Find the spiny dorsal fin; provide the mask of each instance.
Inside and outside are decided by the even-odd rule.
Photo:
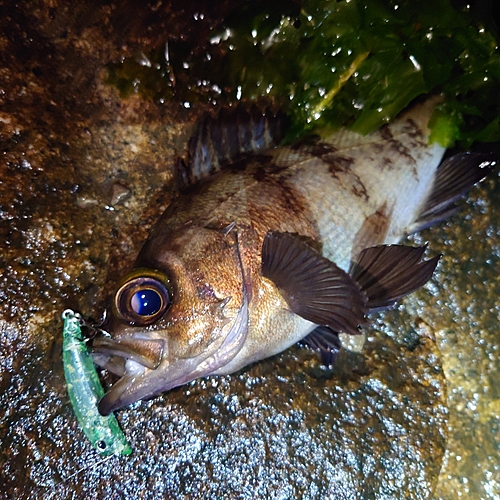
[[[440,257],[439,255],[426,261],[420,261],[427,247],[412,247],[401,245],[383,245],[365,249],[361,251],[351,265],[350,272],[352,278],[358,282],[362,290],[368,298],[367,305],[370,311],[383,309],[390,306],[398,299],[416,290],[422,286],[429,280],[433,273]]]
[[[437,170],[432,189],[425,202],[416,221],[407,229],[408,234],[424,229],[444,219],[457,211],[455,201],[463,195],[492,171],[496,164],[492,154],[476,153],[460,153],[446,159]]]
[[[280,291],[293,312],[314,323],[330,327],[334,331],[355,334],[359,333],[357,327],[365,322],[366,304],[366,297],[361,291],[358,283],[336,265],[323,257],[298,237],[289,233],[282,233],[269,231],[264,240],[262,250],[262,272],[263,276],[273,281]]]
[[[184,187],[188,187],[220,170],[225,164],[229,164],[243,154],[252,153],[269,149],[278,145],[284,137],[287,124],[286,116],[282,111],[274,112],[267,107],[263,112],[255,104],[250,107],[241,104],[233,108],[223,108],[217,117],[206,114],[201,120],[193,136],[189,142],[189,158],[188,167],[184,166],[180,171],[181,181]]]

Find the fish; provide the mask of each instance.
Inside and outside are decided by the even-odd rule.
[[[457,210],[456,200],[494,169],[495,161],[490,154],[462,152],[447,156],[444,146],[429,142],[429,121],[440,96],[421,100],[400,114],[394,121],[365,136],[344,129],[322,137],[310,136],[288,145],[278,145],[287,125],[282,114],[253,107],[248,111],[224,111],[217,117],[205,117],[189,143],[189,162],[179,164],[179,179],[184,188],[159,219],[139,253],[131,271],[118,281],[102,327],[103,333],[94,339],[92,349],[95,363],[120,377],[97,404],[103,416],[143,399],[147,399],[201,377],[234,373],[250,364],[280,353],[300,340],[322,351],[324,362],[332,362],[341,346],[339,335],[360,335],[368,323],[367,314],[392,306],[399,299],[423,286],[431,278],[440,257],[423,258],[427,248],[400,244],[403,237],[439,222]]]

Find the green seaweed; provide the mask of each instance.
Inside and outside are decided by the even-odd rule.
[[[494,26],[482,10],[483,22],[468,5],[458,9],[451,0],[343,0],[304,0],[299,3],[245,2],[211,31],[215,35],[200,48],[200,40],[170,41],[168,62],[162,51],[156,49],[110,66],[109,81],[117,86],[124,95],[134,92],[156,100],[176,99],[184,103],[203,100],[226,102],[267,98],[277,103],[289,113],[292,125],[288,139],[292,139],[308,131],[319,132],[346,126],[364,135],[388,122],[416,97],[430,92],[443,93],[445,98],[432,120],[431,139],[449,147],[457,141],[466,146],[475,141],[500,141],[500,60]]]

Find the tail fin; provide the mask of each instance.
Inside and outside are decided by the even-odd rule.
[[[459,208],[454,204],[459,198],[472,188],[474,184],[486,177],[495,168],[497,155],[484,153],[460,153],[446,159],[437,170],[433,186],[423,205],[417,220],[407,229],[408,234],[424,229],[442,220],[456,212]]]

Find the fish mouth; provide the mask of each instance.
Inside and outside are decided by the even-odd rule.
[[[201,377],[208,376],[231,361],[241,349],[247,337],[249,321],[249,300],[244,292],[242,305],[228,333],[220,345],[215,349],[192,358],[168,360],[167,341],[150,337],[147,332],[116,340],[106,337],[99,337],[94,339],[92,354],[97,364],[104,366],[114,373],[122,376],[99,401],[98,409],[101,414],[105,415],[143,399],[152,397]],[[111,359],[120,361],[112,364]]]
[[[148,369],[155,369],[160,365],[162,357],[166,347],[166,340],[153,338],[145,332],[141,334],[136,334],[130,337],[116,340],[102,334],[94,338],[92,346],[92,354],[96,363],[101,366],[105,366],[110,371],[118,375],[123,375],[126,363],[134,362]]]

